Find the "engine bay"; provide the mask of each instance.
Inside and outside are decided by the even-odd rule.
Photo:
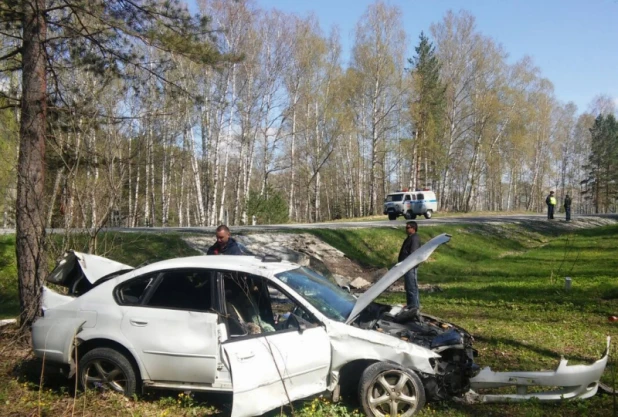
[[[435,375],[418,373],[424,383],[428,396],[435,400],[441,400],[463,395],[470,390],[470,381],[481,369],[473,362],[478,353],[473,347],[474,338],[467,331],[451,323],[430,315],[419,312],[415,309],[374,303],[362,313],[357,322],[358,326],[365,329],[372,329],[429,349],[441,355],[441,359],[434,361]]]

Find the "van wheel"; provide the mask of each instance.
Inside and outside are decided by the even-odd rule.
[[[417,215],[412,213],[410,213],[410,215],[409,219],[413,220],[416,219]]]
[[[412,219],[412,213],[411,211],[407,211],[409,212],[404,213],[404,217],[407,221],[408,220]]]
[[[391,220],[392,221],[397,219],[397,215],[393,213],[389,213],[388,216],[389,220]]]
[[[137,385],[137,373],[128,358],[124,355],[116,350],[109,348],[95,348],[84,355],[79,362],[79,380],[83,389],[88,390],[114,391],[129,397],[133,395],[136,391]]]
[[[433,211],[429,210],[424,214],[424,216],[426,219],[430,219],[432,216],[432,212]]]
[[[421,410],[425,403],[425,392],[420,378],[412,371],[389,363],[378,362],[365,369],[361,377],[359,385],[359,399],[366,415],[371,417],[398,416],[410,417],[415,415]]]

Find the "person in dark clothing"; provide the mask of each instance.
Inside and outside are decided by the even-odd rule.
[[[563,206],[564,206],[566,217],[566,221],[570,221],[571,219],[571,206],[572,202],[571,197],[567,194],[565,198]]]
[[[550,193],[547,197],[546,199],[546,203],[548,207],[548,220],[554,219],[554,212],[556,204],[556,199],[554,195],[554,191],[550,191]]]
[[[243,255],[245,254],[241,247],[234,239],[230,237],[231,233],[229,229],[226,225],[220,225],[216,230],[216,243],[209,248],[206,255]]]
[[[408,256],[418,249],[421,245],[420,239],[417,233],[418,226],[415,221],[410,221],[406,223],[406,229],[407,237],[404,242],[399,253],[398,262],[405,260]],[[408,307],[419,310],[420,306],[417,276],[417,269],[416,267],[404,274],[404,283],[406,294],[406,302]]]

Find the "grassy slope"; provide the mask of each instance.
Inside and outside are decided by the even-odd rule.
[[[468,329],[477,338],[476,346],[480,353],[479,364],[497,370],[531,370],[554,369],[562,353],[573,363],[587,363],[599,358],[603,350],[605,334],[618,335],[618,324],[608,323],[607,316],[618,313],[618,226],[582,230],[559,236],[542,224],[538,230],[516,226],[453,226],[421,228],[420,233],[423,242],[444,231],[454,235],[449,244],[438,249],[429,261],[419,269],[419,281],[437,284],[445,291],[420,295],[424,311],[449,319]],[[315,231],[317,235],[360,262],[389,267],[395,263],[399,246],[405,236],[403,230],[385,229],[340,231],[336,230]],[[490,413],[494,415],[611,415],[612,399],[598,396],[588,401],[555,405],[540,405],[533,402],[523,405],[501,405],[466,407],[447,405],[433,406],[420,415],[430,415],[437,409],[441,415],[478,415]],[[392,303],[404,303],[404,294],[386,294],[381,301]],[[564,276],[571,276],[573,280],[572,291],[564,291]]]
[[[604,335],[617,333],[618,324],[607,323],[607,315],[618,313],[618,285],[615,281],[618,274],[618,226],[581,230],[562,236],[543,223],[535,222],[530,227],[502,226],[445,226],[421,228],[420,233],[423,242],[444,231],[454,236],[450,243],[439,248],[419,272],[420,282],[437,284],[445,291],[420,295],[424,311],[455,321],[473,333],[480,353],[479,364],[498,370],[527,370],[554,369],[562,353],[573,363],[589,362],[598,358],[603,349]],[[487,405],[461,406],[450,403],[429,405],[420,415],[470,416],[483,415],[505,416],[566,415],[612,416],[612,398],[597,396],[589,400],[553,405],[531,402],[515,405]],[[353,230],[317,230],[312,232],[358,261],[374,267],[390,267],[395,263],[400,244],[405,236],[402,229],[357,229]],[[83,402],[88,404],[86,415],[208,415],[212,408],[179,397],[154,396],[137,403],[127,403],[113,396],[105,401],[80,395],[77,405],[78,411]],[[114,235],[108,236],[106,245],[111,248],[107,256],[135,265],[148,259],[192,254],[178,235]],[[7,410],[18,411],[26,415],[38,409],[38,380],[36,370],[31,374],[21,372],[18,381],[10,369],[19,363],[13,358],[2,366],[0,377],[0,405],[8,401]],[[0,242],[0,308],[14,312],[17,305],[4,302],[15,297],[14,241],[4,236]],[[58,392],[58,384],[51,383],[42,395],[43,409],[54,415],[62,415],[59,410],[70,409],[73,401],[65,386]],[[354,413],[354,409],[314,402],[297,410],[300,415],[345,415]],[[403,303],[404,295],[398,293],[385,295],[381,301]],[[573,289],[569,292],[563,291],[564,277],[568,273],[573,279]]]

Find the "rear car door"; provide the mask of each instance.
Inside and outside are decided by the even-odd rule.
[[[179,269],[164,271],[148,276],[135,278],[120,285],[114,293],[118,302],[125,306],[121,326],[122,332],[137,352],[152,381],[172,381],[205,384],[214,384],[217,367],[220,359],[217,325],[219,316],[212,311],[214,290],[214,279],[211,271],[200,269]]]

